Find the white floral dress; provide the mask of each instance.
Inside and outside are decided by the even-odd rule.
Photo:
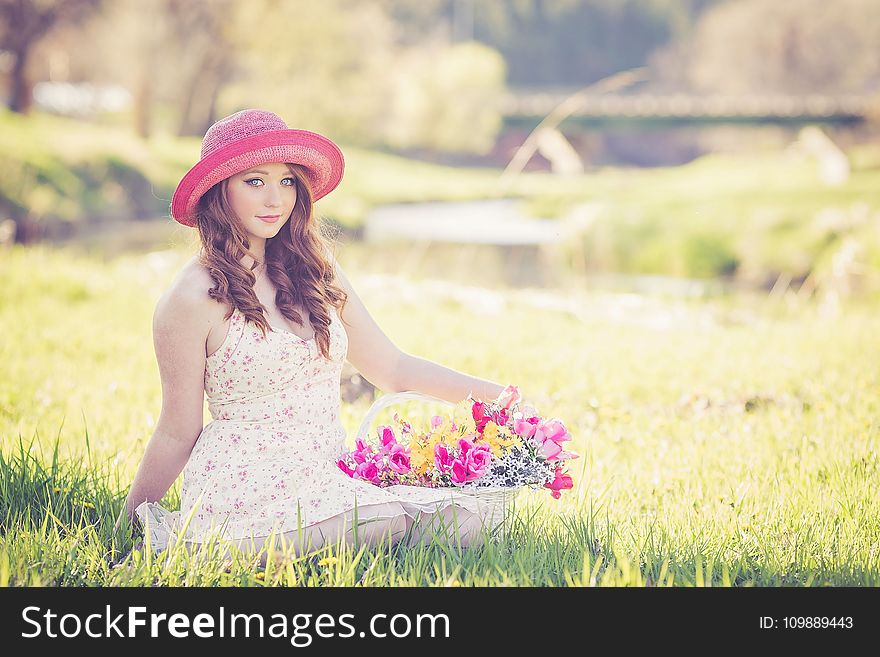
[[[236,308],[223,344],[207,358],[204,381],[212,420],[202,429],[183,472],[180,511],[170,512],[156,503],[144,502],[135,511],[148,530],[153,548],[161,549],[182,532],[185,541],[202,542],[215,530],[227,539],[262,538],[276,532],[294,531],[340,514],[369,505],[399,502],[411,519],[455,504],[469,513],[480,513],[476,498],[447,489],[433,489],[399,485],[381,488],[364,481],[350,479],[335,463],[345,449],[345,431],[340,421],[340,377],[348,346],[347,333],[334,307],[330,306],[330,361],[321,355],[314,337],[308,341],[285,329],[273,329],[265,335]]]

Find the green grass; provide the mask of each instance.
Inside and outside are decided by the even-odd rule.
[[[789,307],[736,298],[687,303],[670,309],[671,322],[665,329],[643,322],[639,313],[608,313],[587,301],[579,318],[563,312],[515,304],[479,323],[472,305],[451,301],[417,303],[389,297],[366,285],[362,296],[382,328],[403,350],[481,377],[518,383],[543,414],[563,418],[576,440],[575,487],[556,502],[545,491],[520,493],[506,539],[475,550],[460,550],[442,540],[426,548],[345,549],[337,547],[264,569],[241,557],[227,564],[217,555],[135,553],[121,569],[109,565],[132,548],[134,537],[111,531],[144,448],[154,428],[161,401],[150,331],[153,304],[188,254],[180,251],[160,256],[129,255],[105,261],[59,250],[15,247],[0,260],[0,501],[0,585],[338,585],[395,586],[506,585],[761,586],[880,585],[880,500],[875,492],[880,469],[880,351],[877,307],[845,303],[842,314],[825,316],[813,304]],[[370,404],[366,398],[342,407],[342,422],[351,436]],[[171,509],[179,505],[179,481],[162,502]],[[356,289],[363,272],[347,268]]]
[[[851,236],[862,244],[864,262],[880,269],[880,239],[876,230],[876,218],[880,202],[880,172],[875,149],[865,146],[851,152],[853,171],[848,182],[836,188],[822,185],[815,162],[784,152],[708,155],[683,166],[668,168],[600,171],[583,181],[581,191],[561,191],[555,196],[537,192],[529,203],[532,213],[539,216],[561,216],[584,203],[592,204],[593,224],[572,240],[584,249],[587,260],[608,271],[661,274],[701,278],[734,274],[744,281],[763,282],[785,272],[796,278],[803,278],[815,269],[823,273],[844,238]]]

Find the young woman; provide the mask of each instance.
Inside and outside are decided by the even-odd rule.
[[[330,139],[311,132],[291,129],[274,113],[250,108],[216,122],[204,136],[200,161],[183,177],[172,199],[171,214],[176,221],[199,230],[201,252],[187,263],[157,303],[153,321],[154,343],[162,384],[163,401],[160,417],[128,494],[125,510],[130,518],[148,526],[153,547],[160,549],[179,535],[189,547],[219,535],[243,548],[262,549],[269,538],[301,553],[341,539],[371,544],[410,536],[410,543],[431,539],[433,532],[454,527],[461,544],[475,546],[481,539],[482,522],[473,498],[446,490],[399,486],[384,488],[350,478],[336,466],[336,458],[344,449],[345,431],[340,422],[340,374],[345,359],[383,392],[413,390],[458,403],[470,393],[479,398],[494,399],[505,389],[503,385],[471,377],[400,351],[374,322],[324,241],[313,217],[312,204],[338,186],[344,171],[343,153]],[[181,510],[170,513],[157,504],[182,471]],[[207,394],[212,421],[203,427],[203,403]],[[414,522],[423,532],[408,531]]]

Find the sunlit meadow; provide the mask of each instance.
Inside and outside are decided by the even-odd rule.
[[[594,293],[565,293],[569,307],[521,292],[426,292],[420,281],[372,277],[351,258],[348,275],[384,331],[405,351],[474,375],[518,386],[543,415],[560,417],[569,428],[582,459],[572,462],[575,488],[554,501],[547,491],[521,491],[502,536],[472,551],[441,540],[426,548],[331,548],[261,567],[252,559],[205,554],[130,552],[136,536],[112,529],[143,450],[155,426],[162,399],[152,345],[151,318],[155,301],[189,254],[184,250],[104,259],[44,248],[14,247],[0,257],[0,572],[0,585],[351,585],[384,586],[517,585],[756,586],[880,585],[880,497],[878,493],[880,321],[871,307],[845,304],[839,314],[822,314],[814,304],[791,308],[766,301],[725,298],[683,302]],[[343,421],[351,437],[372,400],[343,405]],[[410,401],[406,412],[426,416],[437,409]],[[162,503],[177,509],[179,481]]]

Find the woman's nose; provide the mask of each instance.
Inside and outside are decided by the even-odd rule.
[[[268,189],[265,201],[265,205],[268,207],[276,207],[281,205],[282,198],[280,190],[274,186],[270,185]]]

